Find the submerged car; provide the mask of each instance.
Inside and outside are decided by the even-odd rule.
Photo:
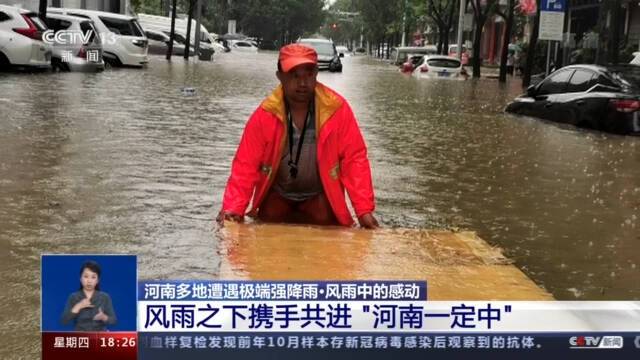
[[[311,47],[316,50],[318,57],[318,68],[321,70],[325,69],[331,72],[342,72],[342,64],[334,44],[331,40],[323,39],[301,39],[297,42]]]
[[[578,126],[622,134],[640,135],[640,67],[633,65],[624,64],[608,66],[590,65],[572,65],[557,70],[538,84],[530,86],[525,94],[521,95],[506,107],[506,112],[536,117],[562,123],[566,123]]]
[[[52,46],[52,52],[51,63],[53,68],[59,69],[65,71],[75,71],[94,72],[104,70],[105,65],[102,57],[103,53],[103,48],[101,39],[97,30],[91,20],[84,18],[73,16],[57,14],[48,14],[46,18],[46,23],[50,30],[50,36],[55,40]],[[74,41],[63,41],[69,39],[68,37],[61,41],[59,36],[65,31],[67,35],[76,34],[82,34],[84,39],[79,37],[71,38]]]
[[[412,75],[418,78],[442,79],[455,80],[467,80],[468,75],[461,62],[457,58],[441,55],[426,55],[428,56],[423,56],[415,66]]]
[[[47,27],[38,16],[38,14],[24,9],[4,5],[0,5],[0,69],[8,68],[13,66],[37,68],[45,69],[50,67],[50,62],[52,51],[50,45],[44,42],[42,36]]]
[[[424,55],[422,54],[408,54],[407,57],[407,62],[403,63],[400,69],[401,72],[410,74],[414,71],[416,67],[423,59]]]
[[[351,52],[349,50],[346,46],[336,46],[336,50],[338,54],[340,57],[351,56]]]
[[[107,12],[81,9],[48,7],[47,14],[60,14],[74,16],[92,20],[94,25],[97,30],[102,41],[103,49],[103,58],[106,63],[116,66],[144,67],[148,62],[148,41],[136,18],[131,16]]]

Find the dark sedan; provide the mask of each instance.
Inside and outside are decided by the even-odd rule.
[[[586,127],[621,134],[629,134],[640,135],[640,66],[630,65],[600,66],[594,65],[572,65],[557,70],[538,84],[528,88],[526,93],[517,98],[506,107],[505,111],[512,113],[537,117],[557,122],[572,124],[581,127]]]

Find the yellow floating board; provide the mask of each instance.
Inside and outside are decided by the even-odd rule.
[[[279,280],[427,280],[429,300],[553,300],[551,295],[539,287],[504,256],[499,248],[492,247],[472,232],[454,232],[439,230],[401,229],[380,229],[375,231],[351,228],[268,224],[238,224],[226,222],[224,228],[220,230],[221,239],[219,252],[221,256],[220,279]]]

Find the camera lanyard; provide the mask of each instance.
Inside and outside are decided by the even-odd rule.
[[[298,173],[298,163],[300,159],[301,152],[307,127],[309,122],[313,120],[311,118],[312,111],[311,107],[315,105],[312,100],[308,106],[308,108],[305,120],[300,136],[297,146],[295,161],[293,155],[293,142],[294,138],[293,131],[294,133],[293,121],[291,113],[287,105],[288,129],[289,151],[289,159],[288,164],[291,177],[295,179]]]

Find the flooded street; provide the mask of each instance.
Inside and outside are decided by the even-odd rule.
[[[36,357],[40,349],[38,329],[39,319],[40,253],[137,253],[140,279],[215,279],[221,271],[214,218],[219,210],[230,164],[246,120],[262,100],[276,85],[276,52],[255,54],[217,54],[214,63],[185,63],[177,58],[169,65],[162,57],[153,57],[147,69],[115,69],[96,74],[65,73],[25,74],[0,74],[0,278],[0,327],[12,330],[3,337],[0,359],[23,353],[26,359]],[[350,102],[368,144],[377,201],[376,214],[384,227],[465,229],[474,231],[489,244],[503,248],[506,256],[539,285],[561,300],[639,300],[640,292],[640,139],[593,132],[503,113],[504,106],[521,91],[518,81],[502,87],[493,79],[462,82],[435,82],[407,77],[392,67],[364,57],[345,58],[343,73],[320,73],[319,80],[338,91]],[[181,87],[195,87],[194,96],[184,96]]]

